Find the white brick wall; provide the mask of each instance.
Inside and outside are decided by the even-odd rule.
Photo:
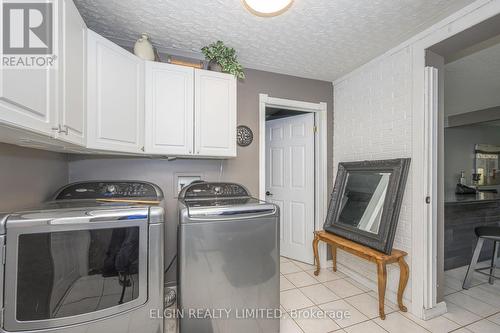
[[[411,49],[407,47],[389,56],[382,58],[334,85],[334,157],[335,173],[339,162],[410,157],[412,152],[411,85],[412,81],[411,60]],[[408,261],[411,270],[411,168],[410,170],[395,240],[394,247],[409,252]],[[359,259],[339,250],[338,263],[370,280],[376,285],[377,278],[375,265]],[[397,291],[399,272],[398,267],[388,267],[389,274],[388,291]],[[411,301],[411,280],[406,290],[405,298]]]

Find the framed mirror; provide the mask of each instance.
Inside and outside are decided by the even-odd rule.
[[[324,230],[388,254],[391,253],[409,168],[410,164],[410,158],[398,159],[340,163],[324,226]]]

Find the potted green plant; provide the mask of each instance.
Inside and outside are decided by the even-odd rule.
[[[234,75],[236,78],[243,79],[245,76],[243,67],[238,63],[235,49],[227,46],[221,41],[216,42],[202,48],[201,50],[205,57],[209,62],[209,69],[211,70],[220,71]]]

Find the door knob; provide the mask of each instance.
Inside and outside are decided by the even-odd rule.
[[[272,196],[273,195],[270,191],[266,191],[265,195],[266,193],[266,196]]]

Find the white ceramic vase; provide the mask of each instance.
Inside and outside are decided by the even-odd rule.
[[[155,56],[153,47],[151,43],[147,34],[143,33],[139,39],[136,42],[134,46],[134,54],[141,58],[145,60],[153,61],[155,60]]]

